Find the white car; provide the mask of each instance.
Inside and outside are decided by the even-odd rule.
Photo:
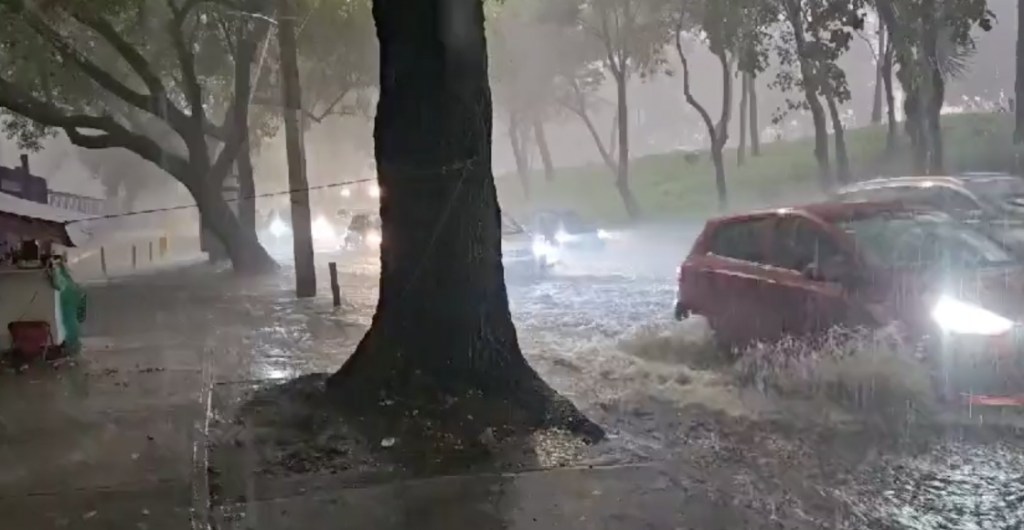
[[[560,258],[558,248],[547,241],[542,237],[532,234],[509,215],[502,213],[501,235],[502,239],[502,260],[506,269],[514,269],[528,267],[533,271],[542,272],[557,264]]]
[[[315,214],[311,220],[311,232],[314,250],[318,252],[332,252],[337,250],[345,239],[345,230],[338,227],[322,214]],[[292,239],[292,229],[290,223],[274,212],[260,233],[260,239],[264,245],[270,247],[272,253],[287,253],[291,251]]]

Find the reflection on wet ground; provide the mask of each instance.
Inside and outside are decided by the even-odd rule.
[[[302,404],[309,387],[287,382],[301,375],[329,372],[341,365],[369,323],[376,297],[376,262],[372,256],[330,255],[340,263],[344,305],[339,311],[330,307],[325,260],[319,264],[320,298],[295,302],[289,276],[244,282],[202,267],[91,286],[85,354],[76,365],[0,377],[0,510],[10,528],[186,528],[192,518],[212,518],[218,528],[442,528],[451,530],[485,528],[1020,528],[1022,524],[1019,435],[1009,429],[975,439],[906,422],[887,433],[871,429],[818,403],[789,403],[736,386],[735,378],[709,355],[707,330],[700,321],[671,322],[672,276],[690,235],[641,234],[614,242],[609,256],[574,256],[549,278],[510,273],[510,298],[524,352],[546,379],[609,429],[609,441],[594,448],[574,446],[554,434],[534,440],[513,466],[458,476],[420,476],[397,482],[380,452],[401,453],[402,439],[353,442],[359,436]]]

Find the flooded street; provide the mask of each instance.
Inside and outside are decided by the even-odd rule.
[[[422,511],[465,514],[465,526],[438,518],[428,528],[592,528],[577,518],[602,518],[607,528],[887,528],[912,530],[1018,528],[1024,525],[1022,476],[1024,445],[1016,431],[976,411],[941,426],[912,417],[879,425],[829,401],[786,398],[741,385],[732,366],[716,353],[701,319],[672,320],[675,268],[699,227],[681,226],[618,234],[604,253],[572,256],[547,276],[509,270],[509,293],[523,351],[542,376],[608,430],[608,440],[592,448],[572,444],[557,435],[537,438],[531,463],[507,469],[498,480],[475,473],[448,480],[454,491],[488,492],[476,502],[465,495],[437,498],[434,477],[396,497],[378,462],[360,459],[345,444],[346,432],[303,425],[322,421],[271,402],[262,426],[236,412],[254,406],[253,391],[339,368],[370,322],[376,298],[377,261],[373,255],[332,254],[319,257],[317,299],[294,301],[290,274],[248,283],[198,267],[89,286],[90,312],[83,361],[53,374],[6,375],[0,390],[11,404],[35,395],[33,407],[4,410],[1,425],[7,433],[58,432],[53,442],[31,444],[25,434],[11,435],[1,454],[0,507],[16,502],[18,492],[66,499],[66,476],[82,491],[143,487],[133,511],[164,502],[209,504],[219,528],[288,528],[300,519],[312,525],[340,509],[332,495],[310,496],[307,492],[347,491],[366,502],[397,504],[412,512],[362,511],[360,528],[403,528]],[[326,261],[338,261],[343,302],[341,310],[331,309]],[[60,500],[56,528],[69,505],[89,515],[89,505]],[[40,510],[15,512],[16,521],[38,522]],[[595,503],[595,491],[616,496],[616,504]],[[541,501],[551,494],[562,499],[560,508]],[[529,472],[563,468],[559,475]],[[162,420],[145,419],[159,410]]]

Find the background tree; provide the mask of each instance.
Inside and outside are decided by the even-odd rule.
[[[485,428],[535,428],[557,426],[598,439],[604,434],[563,397],[554,392],[528,364],[521,352],[509,308],[501,257],[500,212],[491,165],[492,102],[489,88],[483,7],[479,0],[374,0],[373,9],[380,46],[381,85],[374,132],[383,235],[379,300],[372,324],[354,353],[328,382],[342,404],[359,412],[371,407],[375,414],[393,414],[401,419],[425,416],[466,431],[474,438]],[[393,400],[394,406],[379,407],[380,398]]]
[[[724,210],[728,203],[725,166],[723,152],[729,138],[729,126],[733,104],[733,79],[738,65],[743,85],[743,97],[741,103],[741,115],[745,116],[749,109],[749,97],[746,73],[762,70],[764,66],[764,55],[760,48],[763,28],[759,22],[771,17],[755,0],[683,0],[677,13],[674,38],[676,50],[682,63],[684,96],[689,105],[697,111],[706,127],[715,171],[715,179],[719,208]],[[697,100],[692,92],[690,64],[682,40],[685,31],[703,43],[717,59],[721,69],[721,110],[717,123],[713,121],[706,107]],[[740,133],[745,143],[745,118]]]
[[[1024,101],[1024,0],[1018,0],[1018,5],[1016,63],[1015,104],[1015,133],[1014,140],[1017,145],[1024,143],[1024,107],[1021,106]]]
[[[789,101],[790,110],[805,109],[810,112],[814,129],[814,155],[818,166],[819,182],[823,190],[830,191],[833,186],[829,148],[828,118],[820,98],[826,98],[835,131],[838,150],[845,153],[845,144],[842,134],[842,126],[837,105],[850,97],[844,72],[836,64],[837,59],[848,51],[853,32],[863,27],[863,14],[861,0],[775,0],[785,28],[779,32],[774,49],[781,66],[774,83],[776,87],[785,92],[796,89],[803,93],[803,102]],[[842,181],[849,176],[849,167],[844,153],[839,156],[839,177]]]
[[[267,30],[265,0],[242,0],[235,2],[129,0],[99,5],[83,0],[70,0],[59,3],[25,0],[0,0],[0,32],[3,36],[0,75],[0,106],[8,111],[6,130],[62,130],[75,145],[90,149],[124,148],[161,167],[188,189],[198,206],[202,220],[224,245],[237,271],[263,271],[276,267],[252,231],[243,228],[221,195],[222,184],[248,137],[248,104],[252,86],[252,61]],[[174,141],[162,142],[131,126],[128,116],[154,121],[173,132]],[[29,120],[33,126],[17,126]]]
[[[874,0],[875,7],[884,24],[893,47],[894,62],[898,69],[896,76],[904,92],[905,128],[913,150],[916,171],[923,174],[944,173],[944,158],[941,125],[941,112],[945,102],[946,82],[948,78],[962,74],[975,46],[972,30],[977,27],[987,31],[992,27],[994,16],[988,8],[987,0]]]
[[[580,5],[580,24],[598,43],[604,54],[602,61],[604,67],[614,82],[616,91],[617,141],[617,167],[615,184],[629,218],[637,219],[641,214],[641,209],[632,192],[629,183],[629,118],[628,85],[631,79],[637,76],[642,78],[655,72],[663,63],[663,51],[671,36],[670,3],[666,0],[589,0]]]

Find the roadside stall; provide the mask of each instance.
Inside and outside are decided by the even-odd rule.
[[[71,277],[60,254],[61,249],[81,245],[88,237],[87,232],[71,221],[80,220],[78,214],[0,193],[0,330],[0,350],[5,361],[20,366],[41,358],[51,360],[75,353],[80,349],[80,325],[85,319],[85,294]]]

